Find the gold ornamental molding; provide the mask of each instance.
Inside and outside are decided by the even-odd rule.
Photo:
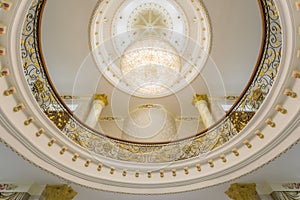
[[[225,119],[215,124],[211,119],[207,125],[208,129],[204,133],[199,133],[191,139],[187,138],[179,141],[173,141],[167,144],[148,144],[132,143],[111,138],[106,137],[105,133],[99,133],[89,128],[83,123],[73,117],[73,113],[64,112],[59,114],[63,117],[57,117],[49,113],[49,109],[65,110],[64,105],[56,95],[50,83],[42,76],[32,76],[31,73],[36,72],[42,73],[47,70],[45,65],[42,61],[42,56],[38,50],[40,38],[36,37],[35,29],[29,29],[28,26],[39,26],[36,22],[29,17],[24,25],[21,42],[21,48],[22,52],[33,52],[36,56],[30,56],[31,54],[24,54],[22,61],[24,68],[24,73],[29,86],[33,86],[36,81],[46,82],[44,87],[46,91],[32,88],[33,97],[36,97],[40,107],[47,113],[50,120],[54,122],[62,132],[65,135],[75,143],[98,155],[108,157],[117,160],[144,163],[159,163],[179,161],[197,157],[210,151],[214,148],[217,142],[221,146],[229,141],[241,131],[249,123],[244,119],[240,119],[245,115],[235,115],[234,111],[228,113]],[[236,105],[234,110],[258,110],[272,87],[275,75],[278,71],[278,64],[281,60],[282,38],[281,23],[277,8],[273,0],[260,0],[259,3],[262,8],[262,12],[269,10],[273,10],[276,15],[270,14],[270,12],[264,13],[266,18],[263,22],[265,26],[265,43],[261,45],[265,48],[261,56],[265,58],[260,61],[255,77],[241,100]],[[45,4],[45,1],[33,1],[32,6],[27,12],[40,19],[42,9]],[[195,95],[195,100],[207,99],[206,95]],[[233,116],[237,123],[242,123],[234,126],[231,123]],[[258,96],[256,91],[260,91],[260,88],[264,88]],[[42,101],[38,101],[40,96],[44,97]],[[105,100],[105,96],[99,98]],[[267,54],[272,51],[272,55]],[[185,151],[185,149],[190,149],[190,151]],[[117,148],[118,153],[115,152]]]
[[[72,200],[77,194],[77,192],[73,190],[73,188],[69,186],[65,185],[47,185],[42,195],[43,196],[45,197],[45,200]]]
[[[3,200],[29,200],[30,196],[28,193],[22,192],[1,192],[0,190],[0,199]]]
[[[233,200],[257,200],[256,184],[243,184],[233,183],[235,184],[231,184],[230,188],[225,192],[226,195]]]
[[[198,101],[204,101],[208,102],[208,98],[206,94],[194,94],[193,98],[193,102],[192,102],[194,106]]]
[[[20,75],[20,71],[24,69],[25,77],[30,77],[31,72],[42,68],[30,60],[37,57],[23,57],[26,64],[30,61],[30,65],[22,65],[19,56],[12,53],[13,45],[12,41],[16,41],[16,34],[8,37],[10,39],[7,53],[3,58],[10,56],[13,63],[8,62],[5,67],[10,69],[9,77],[2,76],[0,84],[3,92],[13,86],[17,92],[0,98],[0,106],[1,140],[6,141],[27,158],[35,161],[35,164],[50,172],[69,179],[77,184],[104,190],[127,193],[165,193],[169,191],[175,191],[179,192],[207,187],[240,177],[261,167],[262,163],[270,161],[293,144],[299,139],[299,134],[294,133],[299,130],[299,97],[292,92],[297,92],[300,85],[299,79],[291,76],[295,66],[299,66],[299,59],[294,55],[284,63],[279,63],[278,52],[266,51],[272,55],[264,54],[266,62],[262,70],[266,71],[255,78],[265,81],[250,86],[255,89],[262,88],[262,96],[250,88],[235,109],[257,108],[255,126],[249,126],[241,135],[234,131],[229,115],[227,126],[220,126],[214,129],[223,133],[219,147],[202,157],[199,151],[208,147],[199,145],[207,144],[203,138],[198,136],[180,141],[175,141],[168,144],[137,144],[119,141],[111,138],[105,138],[100,134],[94,134],[87,128],[80,124],[70,115],[75,130],[62,131],[52,123],[53,115],[46,119],[43,112],[47,112],[48,104],[57,108],[62,108],[58,98],[52,95],[51,87],[45,82],[46,91],[37,89],[33,90],[29,86],[34,87],[35,80],[24,79],[24,74]],[[276,5],[283,7],[283,16],[288,9],[295,16],[295,21],[300,19],[299,13],[292,12],[289,7],[292,1],[262,0],[268,8],[277,13],[266,17],[279,17]],[[20,44],[31,53],[35,50],[30,42],[37,40],[26,30]],[[284,17],[284,31],[287,35],[284,39],[294,38],[295,28],[288,17]],[[22,19],[12,19],[8,33],[21,32]],[[26,17],[26,10],[29,6],[27,1],[14,1],[16,8],[15,12],[22,12]],[[35,17],[41,7],[42,1],[34,0],[29,12]],[[272,19],[273,24],[269,24],[277,32],[281,30],[280,21]],[[39,107],[33,99],[43,95],[44,104]],[[167,162],[163,169],[158,170],[156,163]],[[268,96],[268,103],[261,107],[262,102],[254,99],[264,99]],[[265,83],[269,80],[274,84],[275,89]],[[265,123],[268,118],[277,125],[272,127],[272,123]],[[208,132],[205,136],[213,137],[215,132]],[[44,82],[43,76],[32,76]],[[281,48],[291,48],[290,42]],[[273,72],[280,74],[275,81]],[[102,155],[101,161],[93,150]],[[28,123],[24,124],[24,120],[35,119]],[[281,49],[279,39],[276,50]],[[169,155],[181,155],[175,159]],[[54,119],[60,123],[61,118]],[[143,156],[151,159],[145,161]],[[172,181],[178,181],[175,186]],[[149,190],[149,184],[154,187]],[[37,92],[32,96],[31,91]],[[24,84],[27,80],[31,84]],[[21,151],[26,147],[28,151]],[[279,103],[281,107],[275,108]],[[292,44],[298,44],[298,40]],[[289,89],[286,93],[283,89]],[[224,145],[227,141],[229,145]]]
[[[108,105],[107,95],[105,94],[94,94],[94,100],[99,100],[103,102],[105,106]]]

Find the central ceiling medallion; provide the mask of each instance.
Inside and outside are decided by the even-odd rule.
[[[172,30],[173,28],[172,18],[167,10],[158,4],[154,3],[145,3],[140,6],[134,9],[130,15],[129,18],[127,28],[129,30],[134,30],[138,31],[143,33],[141,34],[156,35],[161,35],[163,30],[167,29],[168,30]]]
[[[146,98],[154,98],[166,96],[172,94],[185,87],[197,76],[198,76],[208,57],[211,43],[211,36],[209,20],[204,7],[200,1],[184,2],[178,2],[174,0],[147,0],[143,1],[137,0],[127,0],[123,1],[110,1],[99,3],[91,22],[91,27],[90,31],[92,52],[97,65],[105,78],[117,88],[131,95]]]

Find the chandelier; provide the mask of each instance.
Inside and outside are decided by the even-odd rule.
[[[164,92],[173,86],[178,78],[181,68],[181,61],[179,56],[175,49],[168,43],[162,40],[156,39],[148,39],[144,40],[135,42],[128,47],[125,51],[121,58],[120,65],[120,69],[122,74],[125,81],[134,91],[145,94],[150,95],[158,95]]]

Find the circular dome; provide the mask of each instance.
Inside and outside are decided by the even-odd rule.
[[[10,55],[7,59],[9,68],[3,69],[3,73],[10,74],[8,78],[2,77],[2,88],[7,88],[13,85],[19,89],[17,94],[8,96],[8,100],[1,101],[1,114],[3,129],[1,140],[5,141],[29,161],[46,170],[72,182],[89,187],[116,192],[143,194],[160,194],[168,192],[180,192],[209,187],[238,178],[257,169],[277,156],[299,140],[298,128],[299,122],[299,102],[291,95],[292,91],[299,86],[299,82],[291,78],[291,72],[296,69],[294,63],[299,62],[296,53],[299,42],[295,30],[297,22],[291,19],[295,11],[287,0],[275,2],[267,0],[262,1],[262,12],[265,16],[264,25],[266,31],[262,55],[258,69],[249,87],[233,110],[213,129],[208,130],[207,134],[165,144],[139,144],[122,141],[98,134],[87,128],[69,112],[65,108],[54,91],[49,81],[41,55],[40,48],[40,41],[35,38],[38,34],[40,24],[39,17],[45,2],[41,0],[36,2],[16,1],[14,18],[6,17],[11,26],[7,44]],[[148,126],[151,122],[148,111],[159,118],[173,123],[171,118],[166,117],[165,113],[148,106],[146,110],[139,108],[144,112],[125,124],[125,130],[133,124],[137,129]],[[245,111],[249,108],[255,108],[255,121],[249,123],[245,129],[246,124],[236,111]],[[63,120],[67,117],[72,129],[59,131]],[[212,143],[211,137],[217,133],[221,133],[220,138],[216,137],[218,144]],[[256,99],[255,92],[258,88],[263,89],[261,97]],[[275,105],[280,105],[288,114],[280,112],[274,109]],[[217,149],[208,153],[202,149],[212,146]],[[38,90],[36,86],[40,81],[45,84],[42,90]],[[19,40],[20,52],[16,53],[15,48]],[[27,17],[22,21],[17,17],[30,15],[35,17]],[[241,127],[243,132],[238,132],[234,122]],[[22,33],[21,37],[16,40],[16,33]],[[165,167],[158,171],[156,166],[162,166],[160,162]],[[58,115],[52,115],[53,107]],[[162,133],[171,133],[162,128]],[[102,1],[106,6],[110,1]],[[138,126],[132,122],[140,122]],[[295,42],[287,39],[297,39]],[[284,59],[280,59],[284,52]],[[275,56],[270,60],[268,56]],[[34,97],[37,102],[32,102]]]
[[[176,126],[175,120],[171,114],[161,105],[154,105],[150,104],[148,105],[142,105],[130,112],[129,116],[125,119],[123,127],[123,133],[122,138],[127,140],[139,142],[155,142],[170,141],[175,136],[177,131]]]
[[[175,83],[181,68],[181,63],[180,58],[175,49],[171,45],[164,41],[160,40],[152,39],[142,41],[138,41],[134,43],[126,50],[124,54],[121,58],[120,65],[121,71],[127,84],[135,91],[146,94],[151,95],[158,95],[166,90],[171,87]]]
[[[124,1],[112,1],[108,3],[100,3],[96,9],[92,19],[90,29],[91,49],[98,68],[107,80],[115,87],[128,94],[139,97],[146,98],[153,98],[164,97],[173,94],[189,85],[199,74],[201,70],[204,66],[209,55],[211,44],[211,29],[207,13],[201,2],[195,1],[189,3],[172,0],[167,1],[153,0],[139,1],[141,0],[126,0]],[[145,45],[145,38],[154,38],[159,41],[150,41]],[[148,56],[154,57],[150,59],[143,59]],[[137,50],[142,44],[143,49]],[[177,81],[175,77],[180,77]]]
[[[142,34],[151,34],[156,33],[159,35],[161,35],[165,28],[169,30],[173,29],[173,25],[172,18],[166,8],[163,7],[156,3],[150,2],[147,3],[145,3],[138,7],[133,10],[129,17],[129,19],[127,25],[127,29],[130,30],[137,30],[138,32],[142,32]]]

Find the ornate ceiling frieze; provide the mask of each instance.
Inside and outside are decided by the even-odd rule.
[[[299,140],[299,99],[298,90],[300,86],[299,77],[295,76],[295,72],[300,70],[294,67],[299,65],[299,57],[296,52],[300,48],[299,37],[295,35],[298,28],[294,25],[300,21],[300,15],[293,1],[260,0],[265,25],[264,34],[265,38],[259,64],[250,83],[236,105],[228,113],[226,117],[204,133],[183,140],[152,144],[136,143],[114,139],[94,131],[74,117],[61,101],[47,74],[40,47],[39,34],[40,17],[45,2],[40,0],[24,1],[15,1],[2,23],[9,27],[6,31],[7,37],[1,37],[0,41],[6,49],[6,54],[1,57],[2,68],[0,82],[4,95],[0,100],[0,108],[1,138],[30,161],[54,174],[67,179],[78,184],[103,190],[128,193],[152,193],[180,192],[207,187],[237,178],[258,168],[273,159],[293,144]],[[151,16],[163,15],[157,20],[158,26],[175,27],[175,22],[168,19],[171,14],[163,14],[166,9],[158,8],[154,5],[150,5],[154,7],[150,13],[145,14],[145,7],[132,14],[130,18],[149,21]],[[114,19],[117,25],[120,15],[116,17],[105,16],[95,20],[93,35],[103,25]],[[190,34],[191,30],[182,25],[182,31]],[[246,108],[251,112],[255,112],[254,116],[243,113]],[[98,33],[106,37],[111,36],[112,32]],[[146,24],[139,21],[134,26]],[[116,27],[113,31],[119,33]],[[234,123],[241,123],[235,127]],[[177,13],[182,14],[179,8]],[[120,1],[108,1],[115,3]],[[125,23],[127,29],[129,23]],[[137,7],[133,5],[132,10]],[[122,10],[122,6],[117,8]]]

